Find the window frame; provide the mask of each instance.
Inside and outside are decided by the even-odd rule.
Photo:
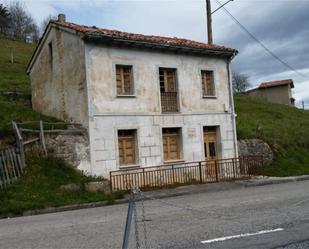
[[[116,96],[122,98],[129,98],[136,97],[135,94],[134,74],[134,65],[130,64],[118,63],[114,63],[114,75],[115,81],[114,79],[115,85]],[[117,88],[117,67],[123,67],[121,68],[128,67],[131,69],[130,81],[131,79],[131,92],[127,94],[125,93],[120,93],[119,95]]]
[[[138,167],[139,165],[139,159],[138,140],[138,130],[134,128],[131,128],[127,129],[117,129],[116,133],[117,135],[117,155],[118,155],[117,159],[119,167],[120,168],[125,168]],[[120,152],[119,145],[120,147],[120,142],[119,142],[121,138],[126,137],[124,136],[119,135],[120,132],[127,132],[129,131],[133,131],[134,133],[134,162],[121,164],[120,157]]]
[[[158,67],[159,83],[160,94],[162,92],[161,89],[160,71],[163,70],[169,71],[173,71],[174,75],[174,77],[175,83],[174,81],[175,86],[175,90],[174,92],[178,93],[178,72],[177,68],[173,67]],[[167,84],[169,83],[164,81],[164,90],[170,88],[166,85],[169,85]],[[166,92],[172,92],[170,91],[163,91]]]
[[[200,72],[201,86],[202,98],[212,99],[216,99],[217,98],[216,83],[215,83],[216,81],[215,70],[209,69],[201,69]],[[204,93],[206,93],[204,89],[203,91],[203,87],[205,90],[206,86],[203,79],[204,79],[203,74],[208,72],[212,74],[212,81],[213,91],[213,95],[208,95]]]
[[[163,163],[166,164],[172,163],[175,162],[182,162],[184,161],[183,152],[183,142],[182,127],[164,127],[161,129],[162,147],[162,153]],[[178,137],[178,143],[179,145],[178,150],[179,158],[175,159],[170,159],[166,160],[164,156],[164,130],[166,130],[167,129],[177,129]]]
[[[214,133],[216,134],[216,148],[217,159],[221,159],[222,157],[222,136],[221,131],[222,133],[222,128],[220,124],[203,124],[205,125],[201,125],[202,143],[202,147],[203,155],[206,159],[207,153],[207,148],[205,148],[205,132]],[[207,129],[211,129],[209,130],[207,132]],[[214,130],[211,130],[212,129]]]

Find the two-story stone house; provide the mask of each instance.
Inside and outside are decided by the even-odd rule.
[[[31,77],[33,107],[40,112],[66,120],[81,123],[88,131],[91,163],[81,168],[92,174],[108,176],[109,171],[123,168],[155,166],[173,162],[194,161],[216,158],[226,158],[237,157],[237,145],[233,99],[231,84],[230,62],[237,52],[233,49],[184,39],[135,34],[80,25],[66,22],[63,14],[58,19],[50,22],[28,66],[27,71]]]

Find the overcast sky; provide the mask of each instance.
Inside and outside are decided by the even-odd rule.
[[[249,75],[251,84],[255,86],[262,81],[292,78],[295,84],[294,95],[297,101],[304,100],[309,105],[309,0],[235,0],[226,5],[227,10],[231,12],[241,23],[271,50],[283,60],[303,75],[301,76],[283,65],[271,56],[233,21],[222,9],[213,14],[213,25],[214,43],[235,48],[240,52],[232,62],[233,70]],[[205,0],[129,0],[125,1],[117,0],[110,1],[96,0],[24,0],[27,9],[39,24],[47,16],[51,14],[65,13],[68,21],[77,23],[121,30],[131,32],[187,38],[207,42],[205,7]],[[216,0],[212,0],[212,10],[218,7]],[[227,0],[218,0],[223,4]],[[3,1],[8,4],[10,0]]]

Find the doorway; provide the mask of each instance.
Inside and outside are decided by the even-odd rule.
[[[218,159],[218,155],[217,136],[217,127],[215,126],[207,126],[203,128],[204,140],[204,146],[205,160],[214,160]]]

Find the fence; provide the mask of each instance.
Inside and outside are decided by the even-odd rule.
[[[17,148],[21,151],[21,155],[22,161],[25,161],[25,153],[24,155],[25,148],[23,148],[27,145],[38,142],[40,144],[43,151],[46,156],[47,154],[47,149],[45,139],[45,135],[48,134],[64,133],[67,134],[79,134],[83,133],[83,130],[74,128],[75,126],[80,126],[80,124],[73,123],[55,122],[45,122],[41,120],[39,121],[29,121],[18,123],[12,120],[12,125],[16,140]],[[25,134],[30,134],[34,136],[30,139],[26,140],[23,136]],[[69,128],[71,125],[73,128]]]
[[[17,179],[21,174],[25,166],[22,162],[20,154],[20,152],[17,152],[15,148],[8,148],[6,149],[0,150],[0,188],[4,188],[6,187]]]
[[[16,140],[16,148],[11,148],[0,150],[0,188],[4,188],[16,180],[21,174],[26,166],[25,151],[25,146],[38,142],[40,145],[45,155],[47,155],[47,150],[45,140],[45,135],[53,133],[68,133],[72,134],[76,133],[80,134],[84,131],[82,129],[68,128],[70,126],[76,126],[80,124],[56,122],[30,121],[19,123],[12,121],[12,126]],[[25,141],[26,136],[25,135],[26,133],[35,136]],[[63,126],[67,129],[62,129]]]
[[[259,169],[263,166],[263,158],[255,156],[243,157],[217,160],[181,163],[170,165],[164,165],[152,167],[147,167],[135,169],[112,171],[110,173],[111,191],[117,191],[128,190],[135,186],[141,189],[153,189],[166,187],[170,187],[178,185],[186,185],[200,183],[207,183],[232,180],[247,178],[258,173]]]

